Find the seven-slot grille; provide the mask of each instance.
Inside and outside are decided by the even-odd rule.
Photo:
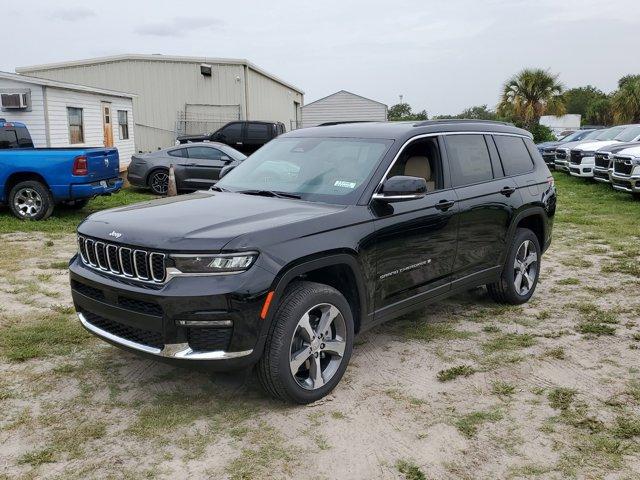
[[[632,161],[626,158],[622,158],[616,157],[614,163],[614,172],[620,174],[626,175],[630,175],[632,171],[633,166]]]
[[[595,165],[596,167],[608,169],[609,167],[609,163],[608,154],[606,153],[596,153],[595,156]]]
[[[570,162],[573,164],[581,164],[582,160],[582,154],[581,152],[576,150],[572,150],[570,153]]]
[[[84,264],[95,269],[128,278],[145,282],[162,283],[166,280],[165,254],[113,244],[79,235],[78,239],[79,253]]]

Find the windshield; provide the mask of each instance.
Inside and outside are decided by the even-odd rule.
[[[582,130],[584,131],[578,131],[574,132],[563,138],[562,139],[563,142],[568,142],[576,140],[579,140],[587,137],[592,131],[586,131]]]
[[[393,140],[344,138],[285,138],[274,139],[249,157],[217,183],[217,187],[236,192],[269,191],[296,195],[305,200],[347,205],[355,203],[365,186],[368,178],[379,164],[381,159],[393,142]]]
[[[616,126],[618,127],[613,127],[605,130],[599,133],[600,134],[595,137],[596,140],[612,140],[623,131],[623,130],[628,127],[620,126]]]
[[[627,128],[617,136],[614,139],[623,142],[630,142],[636,140],[636,138],[640,136],[640,126],[632,126]]]

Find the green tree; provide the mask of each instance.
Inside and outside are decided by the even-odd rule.
[[[420,112],[413,113],[411,107],[408,103],[400,103],[390,107],[388,111],[388,121],[403,121],[424,120],[428,120],[428,115],[425,109]]]
[[[564,87],[558,82],[558,76],[541,69],[525,69],[512,77],[504,84],[502,96],[497,112],[500,116],[513,119],[514,123],[518,124],[529,130],[539,123],[540,117],[545,114],[560,115],[565,114],[564,102],[561,95]]]
[[[619,83],[620,89],[614,94],[611,102],[614,119],[617,123],[640,123],[640,75],[628,76],[622,78]]]
[[[590,85],[586,85],[588,86],[573,88],[565,91],[562,95],[566,110],[566,113],[573,114],[580,114],[585,121],[588,111],[592,104],[598,101],[606,98],[606,94],[597,88]]]
[[[497,113],[493,110],[488,108],[486,104],[485,105],[473,106],[466,109],[455,117],[460,118],[474,119],[485,120],[499,120]]]
[[[612,125],[614,121],[613,109],[611,99],[610,97],[606,96],[603,98],[595,101],[589,106],[583,123],[593,125]]]

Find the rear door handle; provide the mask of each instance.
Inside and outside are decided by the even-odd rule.
[[[510,187],[506,186],[502,188],[499,193],[508,197],[516,191],[517,190],[513,187]]]
[[[445,200],[443,199],[438,202],[435,206],[436,209],[443,211],[445,211],[451,208],[455,203],[454,201],[450,200]]]

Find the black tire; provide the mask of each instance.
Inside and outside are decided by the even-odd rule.
[[[275,398],[292,403],[307,404],[318,400],[327,395],[338,384],[346,369],[353,349],[354,325],[352,312],[348,302],[340,292],[328,285],[305,281],[293,283],[286,289],[270,326],[263,354],[257,366],[258,379],[266,392]],[[313,389],[306,389],[301,386],[291,373],[290,360],[292,344],[300,319],[317,304],[330,304],[338,309],[344,321],[345,333],[345,344],[341,362],[331,377],[323,386]],[[306,363],[300,366],[304,368]]]
[[[8,205],[13,215],[22,220],[42,220],[47,218],[52,214],[54,207],[53,198],[47,186],[38,181],[29,180],[21,182],[15,185],[10,191],[8,199]]]
[[[75,200],[67,201],[63,202],[64,207],[67,208],[75,210],[79,210],[83,208],[88,204],[89,200],[90,199],[79,199]]]
[[[493,300],[499,303],[517,305],[525,303],[530,299],[534,292],[539,278],[541,257],[541,250],[537,236],[531,230],[524,228],[518,228],[516,232],[509,250],[501,276],[498,282],[487,285],[488,291]],[[528,271],[530,279],[533,276],[531,285],[524,279],[520,276],[521,285],[526,282],[528,289],[526,293],[517,289],[516,284],[518,279],[515,266],[516,258],[525,242],[530,242],[528,245],[534,249],[537,257],[535,264],[535,275],[531,275],[531,270]]]
[[[168,190],[168,182],[169,170],[165,169],[158,169],[153,171],[152,171],[148,178],[148,185],[152,192],[157,195],[166,195]],[[160,177],[163,177],[161,182]]]

